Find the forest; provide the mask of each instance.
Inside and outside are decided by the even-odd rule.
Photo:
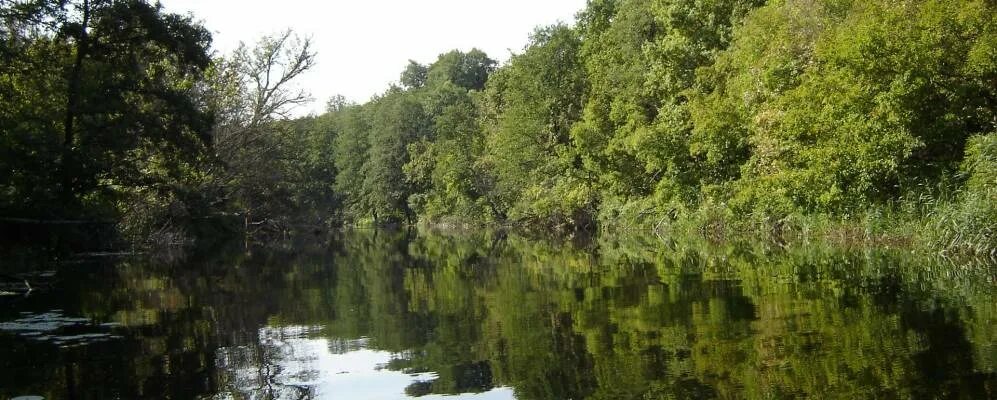
[[[145,244],[183,241],[211,230],[268,234],[361,225],[495,226],[559,233],[647,230],[663,235],[695,234],[718,240],[744,236],[912,245],[939,251],[997,258],[997,4],[991,0],[650,0],[590,0],[573,21],[535,29],[526,47],[502,61],[475,49],[444,52],[433,63],[401,65],[398,81],[363,105],[329,98],[325,113],[296,119],[292,110],[312,99],[291,84],[314,65],[313,39],[288,31],[262,38],[226,55],[211,51],[212,35],[193,16],[173,14],[146,0],[0,0],[0,219],[9,224],[109,221],[122,236]]]

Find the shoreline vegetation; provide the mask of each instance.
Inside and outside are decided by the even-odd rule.
[[[714,243],[749,238],[783,242],[903,248],[957,258],[997,261],[997,6],[993,1],[721,0],[590,0],[573,21],[535,29],[527,46],[501,63],[476,49],[445,52],[429,65],[411,61],[387,90],[361,105],[333,97],[323,114],[291,119],[293,108],[312,100],[293,83],[315,63],[312,40],[288,31],[259,39],[227,55],[211,52],[211,34],[191,16],[172,14],[144,0],[0,1],[0,224],[21,231],[43,230],[47,220],[82,232],[72,221],[114,221],[119,239],[101,242],[148,247],[178,245],[213,236],[243,234],[266,239],[349,226],[504,227],[536,233],[564,235],[640,231],[666,237],[697,236]]]

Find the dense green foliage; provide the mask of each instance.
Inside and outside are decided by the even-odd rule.
[[[483,140],[479,126],[479,112],[475,100],[496,63],[479,50],[465,52],[454,51],[441,55],[438,61],[428,67],[412,62],[402,74],[400,80],[405,88],[395,87],[363,106],[347,106],[330,112],[336,137],[334,153],[339,175],[335,177],[337,190],[344,197],[346,215],[353,220],[371,219],[382,224],[415,222],[417,215],[476,217],[488,214],[480,199],[482,180],[476,163],[483,150]]]
[[[0,219],[39,224],[103,220],[118,221],[120,230],[128,236],[160,242],[184,240],[183,228],[198,220],[241,216],[246,227],[278,230],[292,218],[318,224],[334,218],[338,198],[332,192],[333,163],[324,118],[287,121],[289,108],[310,100],[306,94],[291,89],[287,84],[314,64],[310,44],[289,32],[260,40],[254,47],[244,46],[227,57],[210,55],[211,34],[189,17],[166,13],[160,5],[141,0],[5,0],[0,3],[0,153]]]
[[[266,38],[227,57],[208,57],[209,35],[197,24],[142,1],[3,1],[0,125],[4,135],[0,145],[0,206],[3,216],[57,217],[94,215],[122,218],[126,230],[146,234],[168,221],[239,215],[247,227],[282,229],[295,223],[454,224],[503,224],[568,231],[627,226],[666,228],[683,220],[784,232],[809,215],[852,221],[886,213],[915,225],[933,224],[930,241],[988,254],[997,226],[993,214],[993,140],[997,127],[997,15],[993,1],[714,0],[590,0],[574,22],[536,29],[526,47],[501,65],[479,50],[446,52],[428,66],[410,61],[394,86],[363,105],[332,99],[326,114],[290,121],[289,109],[310,99],[286,84],[313,64],[310,42],[288,33]]]
[[[79,212],[88,207],[104,208],[125,192],[137,190],[169,192],[203,161],[211,119],[206,110],[199,109],[191,93],[210,62],[207,52],[211,37],[206,30],[183,17],[163,13],[160,8],[141,1],[116,1],[100,0],[76,2],[42,1],[4,1],[2,9],[2,60],[0,64],[0,131],[0,206],[7,216],[62,216]]]
[[[382,98],[343,113],[364,115],[366,134],[341,125],[337,149],[341,166],[340,187],[355,186],[342,194],[354,204],[353,219],[417,215],[425,222],[507,223],[572,230],[623,225],[659,226],[677,218],[697,218],[701,212],[779,227],[793,215],[824,214],[850,218],[878,209],[932,198],[975,214],[973,229],[991,236],[996,223],[981,207],[996,200],[975,181],[991,182],[986,156],[997,122],[997,11],[991,1],[771,1],[592,0],[579,15],[574,27],[559,25],[537,30],[526,48],[495,71],[480,63],[472,78],[450,72],[461,53],[448,53],[428,67],[412,63],[402,74],[403,88],[394,88]],[[421,112],[383,107],[382,103],[401,96],[421,105]],[[379,174],[361,184],[353,175],[371,176],[386,158],[395,161],[393,174]],[[364,204],[362,198],[390,187],[389,202]],[[386,133],[407,146],[408,154],[400,154],[399,146],[379,147]],[[386,111],[407,122],[379,128]],[[906,219],[925,219],[924,206],[921,210]],[[966,188],[975,194],[949,196]],[[386,187],[379,179],[396,179]]]

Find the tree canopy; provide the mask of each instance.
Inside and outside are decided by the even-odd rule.
[[[135,199],[171,198],[159,206],[180,205],[194,215],[205,210],[238,212],[249,223],[288,221],[287,214],[308,214],[312,223],[498,223],[567,230],[589,229],[617,224],[655,224],[712,209],[766,221],[781,221],[792,215],[820,214],[846,216],[927,197],[982,204],[993,201],[983,164],[996,157],[989,144],[997,129],[997,11],[992,0],[853,1],[849,0],[591,0],[572,23],[536,28],[526,46],[501,64],[478,49],[447,51],[427,65],[412,60],[402,68],[398,82],[363,105],[332,98],[325,114],[292,120],[288,111],[310,98],[290,82],[314,64],[311,41],[289,32],[271,36],[227,56],[209,56],[210,35],[196,22],[140,0],[4,1],[3,5],[0,126],[4,135],[0,147],[0,202],[6,214],[121,213]]]

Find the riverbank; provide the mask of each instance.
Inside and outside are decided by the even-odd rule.
[[[663,240],[688,240],[692,238],[714,243],[759,241],[784,246],[826,245],[843,249],[866,248],[897,249],[972,263],[977,261],[997,265],[997,194],[990,194],[994,201],[988,201],[986,196],[962,196],[963,200],[933,200],[925,198],[918,202],[910,201],[891,206],[875,207],[852,215],[810,214],[792,214],[779,218],[758,214],[743,214],[723,205],[706,206],[693,211],[657,213],[645,212],[636,217],[620,218],[583,227],[570,224],[533,225],[526,223],[501,223],[451,219],[417,222],[418,227],[432,231],[455,232],[494,229],[510,231],[533,237],[584,238],[602,235],[653,235]],[[360,225],[372,227],[371,221]]]

